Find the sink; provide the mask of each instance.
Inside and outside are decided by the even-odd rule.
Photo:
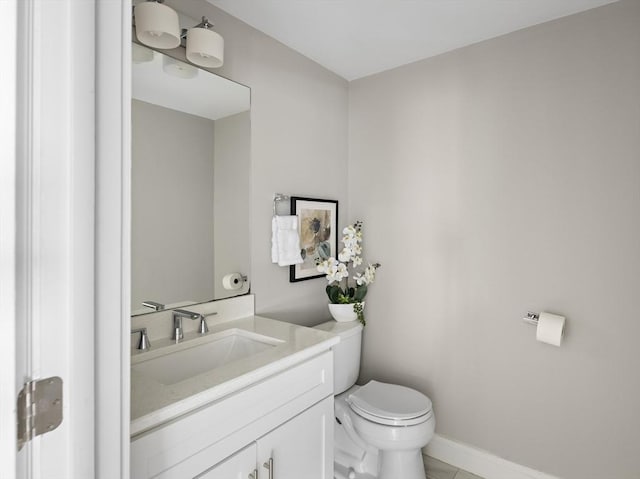
[[[132,370],[152,378],[164,385],[171,385],[231,363],[271,349],[284,341],[241,329],[231,329],[211,336],[210,341],[145,361],[132,365]]]

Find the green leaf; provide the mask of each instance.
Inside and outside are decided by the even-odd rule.
[[[342,292],[341,288],[339,286],[335,285],[328,285],[326,288],[326,292],[329,299],[331,303],[335,304],[339,303],[339,298]]]
[[[355,301],[359,302],[363,301],[367,293],[367,285],[361,285],[356,288],[354,296],[353,295]]]
[[[357,314],[357,318],[363,326],[363,327],[366,326],[366,321],[364,315],[364,309],[362,303],[354,303],[353,307],[353,311]]]

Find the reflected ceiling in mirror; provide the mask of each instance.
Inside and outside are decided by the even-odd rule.
[[[250,110],[250,88],[171,57],[138,44],[134,43],[132,72],[132,95],[134,99],[214,120]]]
[[[247,87],[134,43],[132,74],[132,226],[131,293],[132,315],[153,312],[153,303],[164,305],[165,309],[245,294],[249,288],[248,281],[238,290],[225,290],[222,279],[225,275],[236,272],[249,277],[250,117],[250,91]]]

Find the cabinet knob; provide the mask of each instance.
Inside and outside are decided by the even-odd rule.
[[[274,461],[272,457],[270,457],[268,461],[263,464],[263,467],[267,469],[268,471],[268,479],[273,479],[274,475]]]

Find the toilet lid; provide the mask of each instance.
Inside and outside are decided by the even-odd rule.
[[[353,411],[363,417],[382,424],[399,425],[414,425],[426,420],[431,416],[432,404],[428,397],[413,389],[397,385],[378,382],[373,380],[349,395],[348,401]]]

